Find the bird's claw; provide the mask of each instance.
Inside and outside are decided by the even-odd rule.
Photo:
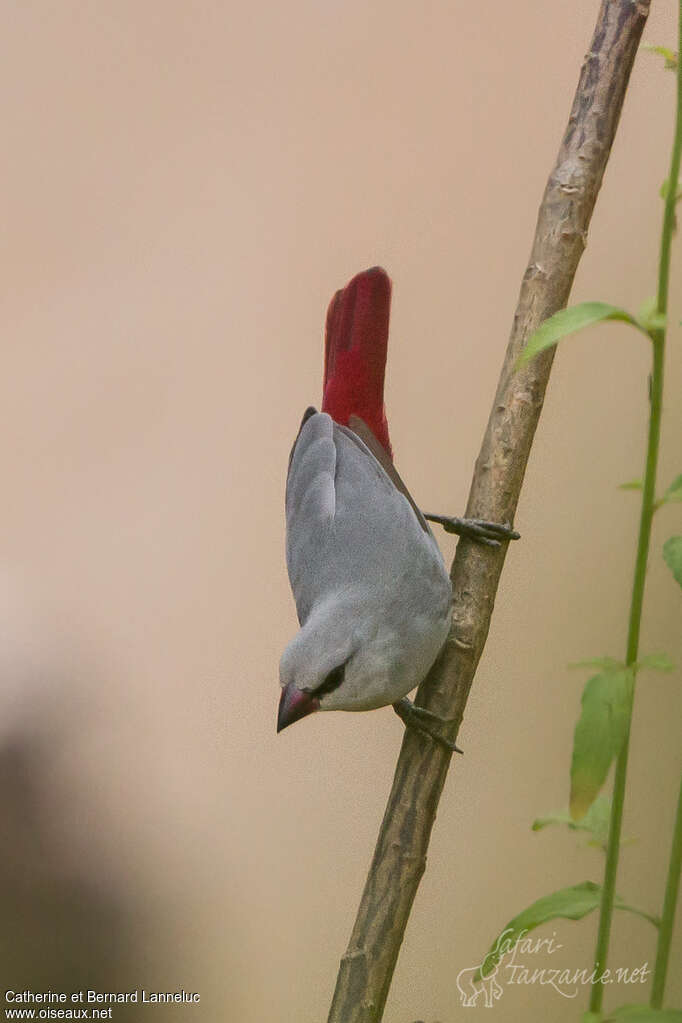
[[[427,722],[432,722],[439,725],[446,724],[455,719],[445,719],[421,706],[416,705],[406,697],[393,704],[393,709],[403,722],[405,726],[413,728],[428,736],[437,743],[443,746],[450,752],[464,753],[457,745],[429,728]]]
[[[521,535],[509,524],[502,524],[475,518],[463,518],[423,513],[427,520],[440,524],[446,532],[462,536],[489,546],[498,547],[504,542],[519,539]]]

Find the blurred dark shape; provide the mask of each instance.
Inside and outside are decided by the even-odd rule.
[[[109,992],[127,990],[132,977],[140,977],[140,957],[135,955],[129,906],[123,893],[110,882],[97,884],[86,875],[92,875],[92,862],[86,871],[80,868],[76,855],[54,826],[60,812],[51,799],[52,748],[46,739],[33,733],[6,737],[0,748],[0,811],[3,820],[0,835],[0,959],[3,965],[3,989],[21,990],[71,992],[90,989]],[[142,1018],[138,1005],[115,1005],[114,1018],[134,1023]],[[58,1008],[78,1007],[69,1003]]]

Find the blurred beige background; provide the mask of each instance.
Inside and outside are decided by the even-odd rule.
[[[283,491],[287,454],[303,408],[320,397],[323,316],[330,296],[357,270],[381,262],[395,280],[386,400],[399,467],[423,506],[461,514],[498,373],[546,175],[554,158],[598,6],[597,0],[484,4],[297,0],[293,3],[25,2],[4,5],[0,40],[4,139],[4,354],[0,390],[4,490],[0,582],[0,745],[3,986],[197,990],[199,1008],[114,1010],[114,1019],[314,1023],[325,1018],[391,780],[403,728],[393,713],[319,715],[275,736],[279,655],[296,626],[283,555]],[[584,675],[566,670],[569,661],[623,650],[638,500],[615,487],[642,472],[648,355],[642,340],[615,325],[568,343],[558,356],[517,519],[524,539],[510,551],[489,641],[459,738],[467,754],[453,765],[385,1017],[388,1023],[460,1019],[455,973],[479,960],[498,928],[538,895],[602,874],[601,855],[568,833],[529,831],[534,817],[565,805],[572,734]],[[661,182],[667,173],[675,84],[656,57],[641,54],[573,296],[636,306],[655,289]],[[679,772],[680,672],[640,678],[625,832],[638,840],[625,851],[618,888],[629,899],[658,912]],[[656,521],[643,642],[645,653],[665,649],[682,664],[681,595],[658,556],[664,538],[681,527],[671,507]],[[538,985],[507,987],[494,1018],[576,1020],[586,1003]],[[681,332],[671,332],[661,481],[680,472]],[[653,933],[639,918],[617,917],[611,962],[634,967],[653,959]],[[591,966],[596,920],[554,927],[565,967]],[[674,3],[656,0],[645,38],[674,46]],[[682,1002],[679,925],[670,997]],[[682,316],[677,253],[671,322]],[[612,1007],[644,993],[620,987]]]

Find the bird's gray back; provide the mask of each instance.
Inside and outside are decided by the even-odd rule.
[[[425,532],[407,498],[399,492],[367,447],[353,432],[337,424],[325,413],[314,413],[304,420],[292,453],[286,490],[287,564],[300,622],[304,623],[312,607],[330,599],[343,598],[385,605],[388,598],[410,600],[410,594],[418,594],[420,587],[446,589],[447,577],[439,550],[428,528]]]

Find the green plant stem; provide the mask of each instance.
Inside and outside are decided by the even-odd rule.
[[[682,145],[682,3],[680,1],[678,19],[678,52],[676,117],[675,132],[664,212],[659,261],[659,276],[657,298],[657,313],[667,314],[670,269],[670,253],[672,240],[675,230],[675,217]],[[665,326],[660,332],[665,337]]]
[[[664,341],[661,336],[653,340],[653,366],[651,380],[651,399],[648,444],[638,542],[629,621],[626,661],[629,666],[637,662],[647,562],[652,524],[660,431]],[[612,803],[594,968],[595,981],[591,988],[590,1010],[595,1013],[601,1010],[604,989],[599,980],[606,967],[614,902],[628,762],[630,725],[634,695],[634,678],[627,732],[616,762]]]
[[[652,1008],[662,1009],[666,977],[677,902],[682,864],[682,782],[681,782],[674,828],[672,846],[658,940],[656,958],[650,1003]]]
[[[651,329],[653,357],[650,391],[650,410],[646,464],[642,497],[639,532],[628,629],[626,663],[635,666],[638,657],[641,622],[652,521],[655,510],[655,491],[661,421],[666,327]],[[590,1011],[601,1012],[604,985],[599,982],[607,963],[614,902],[627,774],[630,730],[634,692],[634,677],[627,732],[616,762],[612,804],[594,969],[595,981],[591,988]],[[675,224],[675,204],[682,146],[682,69],[678,66],[675,132],[661,238],[656,312],[667,317],[670,270],[671,245]],[[670,940],[669,936],[667,946],[662,949],[659,938],[659,952],[662,958],[661,1000]],[[680,0],[678,30],[682,55],[682,0]],[[669,878],[665,904],[672,900]],[[674,904],[669,911],[674,914]]]

